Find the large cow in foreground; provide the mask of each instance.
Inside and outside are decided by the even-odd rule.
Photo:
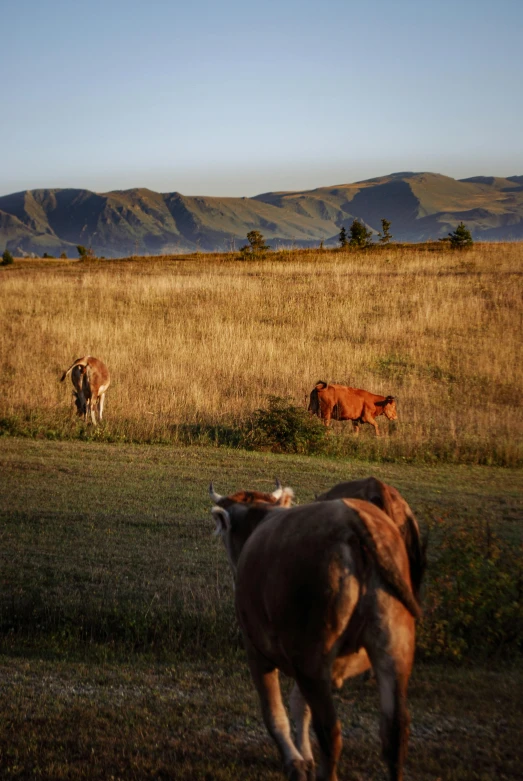
[[[396,488],[381,481],[374,477],[370,477],[341,483],[316,497],[316,501],[325,501],[346,498],[362,499],[371,502],[384,511],[395,523],[405,543],[409,560],[411,582],[415,597],[419,598],[421,585],[426,565],[426,556],[427,538],[422,540],[417,519],[408,504]]]
[[[235,579],[235,600],[237,616],[243,633],[251,672],[260,700],[264,721],[281,754],[288,779],[306,781],[316,778],[309,734],[311,717],[320,747],[318,779],[337,781],[336,769],[342,743],[340,723],[337,718],[331,688],[369,668],[369,658],[376,675],[380,694],[382,747],[392,781],[401,781],[407,746],[409,717],[406,705],[407,686],[413,662],[415,639],[415,620],[421,612],[411,586],[409,562],[406,547],[395,523],[377,506],[357,498],[318,502],[288,509],[259,501],[245,503],[210,491],[215,504],[212,510],[217,532],[222,536]],[[295,744],[279,686],[279,670],[296,680],[291,697],[291,711],[297,728]],[[276,503],[282,503],[290,496],[285,488]]]
[[[397,420],[396,402],[393,396],[383,396],[374,394],[362,389],[357,389],[337,384],[328,384],[319,380],[311,392],[308,410],[312,413],[318,415],[328,427],[332,418],[336,420],[352,420],[354,432],[359,434],[359,427],[361,423],[369,423],[374,427],[376,436],[380,436],[375,418],[383,414],[390,420]]]
[[[89,412],[93,424],[97,425],[95,410],[98,410],[98,420],[102,421],[105,395],[110,383],[110,376],[107,366],[100,360],[92,356],[86,356],[75,361],[61,376],[62,383],[70,373],[73,386],[73,392],[78,415],[83,417],[86,422]]]

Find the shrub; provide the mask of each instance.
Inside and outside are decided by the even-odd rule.
[[[462,249],[473,245],[472,235],[463,222],[460,222],[456,229],[451,233],[448,234],[450,244],[453,249]]]
[[[425,658],[464,661],[474,658],[484,659],[489,657],[512,656],[523,651],[523,561],[521,547],[512,546],[492,532],[489,525],[475,520],[459,526],[440,518],[431,533],[439,538],[437,545],[437,558],[429,567],[426,584],[422,618],[418,635],[418,649]]]
[[[5,249],[5,251],[3,252],[1,265],[5,266],[8,265],[12,264],[14,262],[14,258],[9,250]]]
[[[247,236],[248,244],[241,247],[240,251],[242,258],[257,258],[264,257],[270,249],[270,246],[265,244],[265,240],[261,232],[254,230],[248,233]]]
[[[323,449],[326,433],[326,428],[316,417],[312,417],[304,408],[295,406],[290,399],[274,396],[269,396],[268,408],[256,410],[248,425],[247,441],[253,446],[269,449],[274,452],[298,453],[305,454],[319,452]]]
[[[368,230],[363,223],[356,218],[349,229],[351,238],[349,243],[351,247],[365,248],[372,244],[372,231]]]
[[[382,231],[378,233],[379,237],[379,242],[382,244],[389,244],[393,237],[390,232],[391,222],[384,218],[381,219]]]
[[[339,236],[338,240],[341,248],[343,249],[347,247],[349,243],[349,241],[346,229],[343,225],[342,227]]]

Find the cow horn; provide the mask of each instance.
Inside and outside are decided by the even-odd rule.
[[[212,500],[216,503],[218,503],[223,497],[215,492],[213,487],[213,483],[211,482],[209,486],[209,492]]]
[[[278,478],[275,478],[276,488],[272,493],[272,496],[276,499],[282,498],[281,497],[283,492],[283,488],[281,483]]]

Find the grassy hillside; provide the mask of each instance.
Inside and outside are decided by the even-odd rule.
[[[74,258],[76,245],[92,246],[97,255],[112,257],[133,254],[160,254],[191,251],[226,251],[243,243],[249,230],[260,230],[272,246],[316,246],[321,242],[335,246],[342,226],[348,227],[356,216],[376,232],[380,230],[382,217],[392,221],[392,231],[396,241],[418,242],[443,237],[463,219],[478,240],[523,240],[523,188],[519,177],[476,177],[460,181],[433,173],[401,172],[356,183],[324,187],[309,191],[264,193],[253,198],[224,198],[182,195],[177,192],[162,194],[143,188],[97,194],[86,190],[33,190],[0,197],[0,251],[6,245],[14,252],[65,252]],[[1,212],[11,218],[9,224]]]
[[[367,425],[356,439],[348,424],[336,424],[324,443],[323,452],[344,457],[514,465],[522,462],[521,268],[523,245],[477,245],[467,254],[397,249],[376,253],[284,253],[267,261],[239,262],[232,256],[88,263],[19,262],[0,271],[3,306],[0,315],[0,413],[3,431],[38,436],[75,438],[93,435],[74,416],[70,385],[57,382],[62,372],[79,356],[92,354],[106,361],[113,376],[107,398],[106,421],[95,436],[113,441],[160,442],[206,442],[249,445],[250,418],[255,409],[267,407],[269,396],[287,397],[296,406],[306,406],[306,397],[317,380],[335,381],[398,397],[398,426],[379,418],[384,436],[377,440]]]

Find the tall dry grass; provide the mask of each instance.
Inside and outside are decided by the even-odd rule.
[[[55,264],[18,262],[1,272],[0,348],[1,352],[0,414],[4,419],[37,420],[50,427],[73,418],[70,387],[58,383],[61,372],[76,358],[90,353],[104,360],[111,369],[112,385],[106,400],[106,432],[135,440],[169,440],[176,436],[176,424],[238,424],[271,395],[288,396],[302,405],[316,380],[335,381],[398,397],[399,425],[393,432],[384,421],[381,455],[426,456],[437,449],[458,460],[476,460],[512,464],[522,459],[522,278],[523,244],[477,245],[469,252],[424,252],[414,247],[367,253],[284,253],[271,260],[241,263],[230,258],[117,261]],[[369,442],[373,432],[365,431],[359,442]]]

